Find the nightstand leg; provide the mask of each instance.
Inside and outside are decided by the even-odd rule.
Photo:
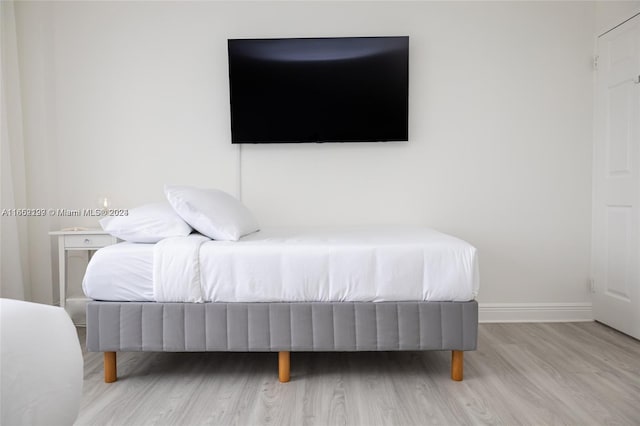
[[[64,309],[66,304],[66,254],[64,240],[64,235],[60,235],[58,241],[59,267],[59,291],[60,297],[59,306]]]

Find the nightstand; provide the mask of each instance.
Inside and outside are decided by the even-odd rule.
[[[87,251],[90,260],[91,255],[97,250],[103,247],[117,243],[117,238],[100,229],[88,229],[86,230],[66,230],[49,232],[49,235],[58,236],[59,272],[60,302],[60,306],[65,308],[67,301],[66,291],[67,287],[66,265],[67,261],[67,251]]]

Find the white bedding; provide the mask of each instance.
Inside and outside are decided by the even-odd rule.
[[[96,300],[129,301],[255,302],[290,301],[463,301],[476,299],[479,284],[476,248],[464,241],[428,228],[406,227],[315,229],[267,229],[246,236],[237,241],[213,241],[196,234],[164,240],[156,244],[121,243],[103,248],[94,254],[85,274],[83,288],[87,296]]]

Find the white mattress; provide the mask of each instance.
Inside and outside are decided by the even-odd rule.
[[[476,249],[465,241],[427,228],[407,227],[377,227],[373,228],[311,229],[266,229],[247,236],[236,242],[208,241],[200,246],[198,265],[202,298],[207,302],[333,301],[465,301],[475,299],[479,285]],[[84,293],[92,299],[114,301],[157,301],[154,291],[154,244],[138,244],[125,242],[103,248],[95,253],[87,269],[83,283]]]

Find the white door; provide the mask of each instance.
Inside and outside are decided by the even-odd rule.
[[[640,340],[640,129],[640,15],[598,38],[598,57],[596,92],[594,161],[593,168],[593,249],[592,260],[594,287],[593,307],[595,319],[634,337]]]

